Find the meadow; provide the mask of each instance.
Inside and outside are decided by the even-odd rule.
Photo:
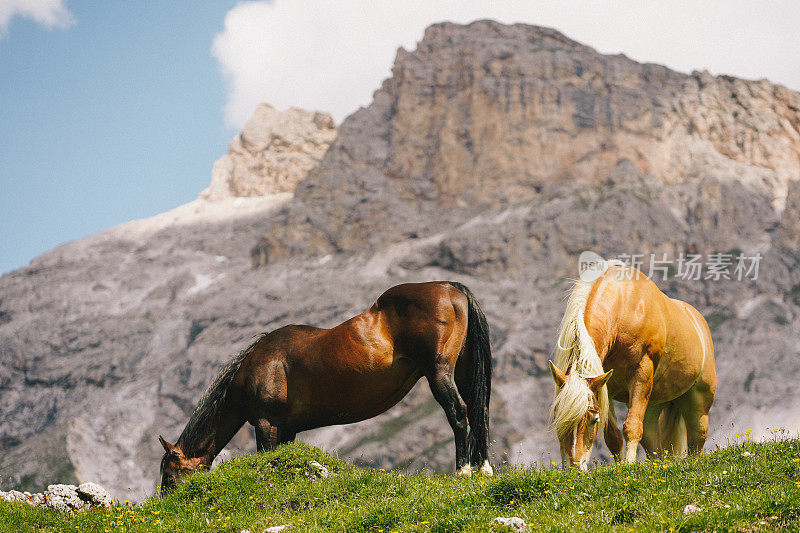
[[[267,453],[253,455],[226,462],[214,470],[195,473],[165,497],[155,496],[137,506],[124,501],[110,510],[83,511],[71,515],[18,503],[0,502],[0,531],[109,531],[242,532],[261,533],[268,527],[290,524],[286,531],[312,531],[396,532],[508,531],[512,529],[492,523],[495,518],[515,516],[526,520],[531,531],[800,531],[800,439],[776,437],[772,442],[752,442],[747,431],[728,447],[691,459],[665,458],[643,461],[630,465],[598,464],[587,473],[540,464],[510,466],[500,460],[494,477],[473,476],[468,478],[426,473],[410,474],[357,467],[303,443],[287,444]],[[326,479],[318,476],[312,460],[328,468]]]

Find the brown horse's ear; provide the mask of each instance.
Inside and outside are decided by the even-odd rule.
[[[561,370],[555,366],[553,362],[549,360],[549,362],[551,373],[555,382],[558,387],[563,387],[567,378],[565,374]]]
[[[159,440],[166,453],[173,455],[179,455],[181,452],[180,448],[167,442],[163,437],[159,435]]]
[[[589,388],[596,394],[604,384],[605,385],[610,378],[613,372],[613,369],[605,373],[593,378],[587,379]]]

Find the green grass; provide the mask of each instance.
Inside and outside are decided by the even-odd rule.
[[[358,468],[302,443],[283,446],[272,452],[226,462],[213,471],[194,474],[163,499],[157,496],[136,507],[117,507],[111,511],[95,510],[68,515],[20,504],[0,503],[0,531],[203,531],[238,532],[244,529],[260,533],[268,526],[292,524],[290,531],[343,531],[366,532],[412,531],[435,532],[466,531],[508,531],[491,523],[497,516],[517,516],[526,520],[534,531],[741,531],[800,530],[800,440],[778,440],[766,443],[752,443],[743,435],[742,442],[699,458],[644,461],[631,465],[599,465],[588,473],[549,467],[544,470],[509,468],[492,478],[479,477],[465,478],[423,474],[409,475]],[[312,482],[304,473],[313,459],[329,467],[330,477]],[[683,509],[690,502],[703,510],[686,516]]]

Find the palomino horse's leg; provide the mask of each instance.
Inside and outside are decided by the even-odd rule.
[[[687,438],[687,447],[689,455],[701,453],[707,437],[708,427],[708,415],[713,399],[713,394],[704,383],[698,382],[686,393],[675,402],[683,417],[686,426]]]
[[[626,441],[625,454],[625,463],[631,463],[636,462],[638,446],[642,438],[644,426],[643,422],[653,384],[653,363],[646,354],[642,359],[639,367],[636,371],[629,389],[629,408],[626,419],[623,425],[623,433]]]
[[[685,419],[687,430],[687,446],[689,455],[701,454],[708,434],[708,413],[706,412],[698,415],[697,412],[692,419]]]
[[[608,421],[604,433],[604,438],[606,445],[617,461],[622,460],[622,454],[623,442],[622,433],[618,426],[612,398],[609,400]]]
[[[455,466],[457,475],[469,475],[471,471],[468,463],[467,452],[467,414],[466,405],[458,393],[454,380],[452,367],[445,367],[438,365],[434,375],[427,377],[432,393],[445,412],[448,421],[454,433],[455,440],[456,460]]]
[[[643,435],[641,443],[646,453],[648,458],[652,458],[663,452],[661,441],[662,441],[659,423],[659,418],[665,404],[659,404],[657,405],[649,405],[645,413],[643,424]]]

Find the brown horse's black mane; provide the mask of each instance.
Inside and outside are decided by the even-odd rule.
[[[189,456],[200,446],[202,438],[207,438],[210,433],[207,429],[209,423],[213,421],[217,413],[223,405],[228,390],[232,381],[242,362],[254,347],[266,334],[266,333],[257,336],[253,342],[225,365],[203,394],[181,434],[178,440],[178,444]]]

